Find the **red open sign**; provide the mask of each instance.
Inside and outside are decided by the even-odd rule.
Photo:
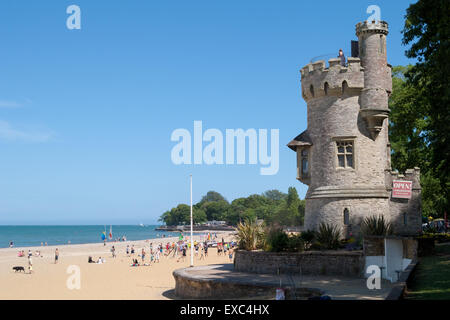
[[[394,180],[393,183],[392,194],[392,198],[401,198],[410,199],[412,194],[412,181]]]

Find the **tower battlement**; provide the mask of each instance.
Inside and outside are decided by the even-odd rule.
[[[354,92],[357,93],[364,88],[364,74],[360,59],[358,58],[348,57],[348,67],[340,66],[340,58],[331,59],[327,62],[330,66],[326,67],[324,59],[307,65],[300,70],[301,74],[302,94],[303,98],[307,101],[311,99],[327,96],[338,96],[343,94],[346,90],[350,90],[346,93]]]
[[[387,190],[391,190],[392,188],[392,181],[397,180],[412,181],[412,186],[413,190],[421,190],[420,181],[420,170],[417,166],[413,169],[408,169],[403,173],[399,173],[398,171],[390,170],[386,170],[386,186]]]
[[[357,23],[356,28],[356,35],[359,36],[360,34],[367,33],[377,33],[387,35],[388,33],[388,23],[384,21],[377,21],[379,22],[374,21],[368,22],[369,21],[365,21]]]

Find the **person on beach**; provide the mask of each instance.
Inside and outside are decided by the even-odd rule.
[[[144,248],[142,248],[141,256],[142,260],[142,264],[144,264],[145,256],[146,253],[145,252]]]
[[[12,248],[14,247],[14,242],[12,241],[9,242],[9,247]]]
[[[131,247],[131,255],[134,255],[135,251],[134,246],[133,244]]]
[[[129,256],[129,245],[127,245],[126,250],[126,255]]]
[[[156,262],[159,263],[160,257],[160,250],[157,250],[155,254],[155,264]]]
[[[232,261],[233,263],[233,249],[232,250],[230,247],[228,256],[231,263]]]
[[[208,244],[205,242],[204,250],[205,254],[205,259],[208,255]]]
[[[55,265],[58,261],[59,257],[59,252],[58,248],[56,248],[55,253],[55,263],[54,261]]]
[[[112,257],[115,258],[116,258],[116,251],[114,246],[113,245],[111,250],[112,254]]]
[[[186,253],[187,247],[186,245],[183,245],[181,249],[182,254],[181,257],[180,256],[177,260],[178,263],[181,258],[182,262],[184,262],[186,257]]]
[[[32,256],[32,253],[30,249],[28,251],[28,258]]]
[[[28,266],[29,272],[31,275],[32,271],[32,258],[30,255],[28,258]]]

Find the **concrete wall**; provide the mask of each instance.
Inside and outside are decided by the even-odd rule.
[[[305,275],[336,275],[358,277],[363,277],[364,259],[363,252],[357,251],[352,252],[346,251],[312,251],[297,253],[278,253],[258,251],[242,251],[238,250],[235,255],[234,266],[235,271],[257,273],[277,274],[279,269],[281,274],[299,274],[300,272]]]

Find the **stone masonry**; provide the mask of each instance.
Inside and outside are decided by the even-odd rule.
[[[392,91],[391,66],[387,63],[386,46],[386,37],[388,33],[388,23],[381,21],[365,22],[356,24],[356,34],[359,40],[359,57],[349,57],[346,66],[340,66],[340,59],[329,59],[327,68],[324,60],[310,63],[301,69],[301,95],[307,103],[307,129],[291,141],[288,146],[297,153],[297,179],[309,186],[306,197],[305,229],[315,230],[323,222],[335,225],[341,228],[342,236],[357,235],[362,221],[366,216],[383,215],[393,224],[395,233],[399,235],[415,235],[421,232],[420,179],[420,172],[418,168],[407,170],[404,175],[391,171],[390,148],[388,133],[388,98]],[[391,193],[393,180],[404,180],[413,181],[412,199],[393,199]]]

